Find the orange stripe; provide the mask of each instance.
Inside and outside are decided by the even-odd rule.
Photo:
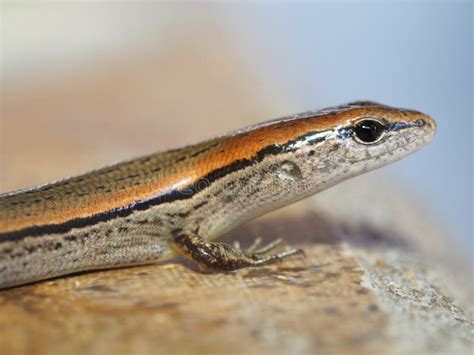
[[[31,216],[21,215],[0,220],[0,233],[13,231],[29,227],[47,224],[60,224],[72,219],[88,217],[100,213],[131,205],[136,201],[145,200],[162,193],[173,190],[173,186],[184,183],[193,184],[213,171],[229,165],[238,160],[250,159],[263,148],[273,144],[283,144],[311,131],[321,131],[329,129],[345,122],[351,117],[357,117],[364,113],[365,109],[357,109],[340,113],[281,122],[277,121],[268,126],[264,126],[248,132],[241,133],[233,137],[221,138],[222,142],[211,150],[195,157],[184,160],[178,172],[167,174],[159,181],[152,183],[147,183],[137,186],[130,186],[125,190],[111,192],[92,195],[88,198],[82,199],[73,204],[64,199],[64,206],[60,203],[47,210],[31,210]],[[25,212],[29,208],[22,208]]]

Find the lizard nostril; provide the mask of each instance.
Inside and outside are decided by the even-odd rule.
[[[412,125],[414,126],[421,127],[425,125],[426,123],[426,121],[422,119],[418,119],[414,121],[413,121]]]
[[[434,120],[429,116],[425,116],[421,118],[420,118],[415,121],[414,120],[414,124],[418,122],[417,126],[424,126],[426,125],[434,131],[436,130],[436,124]]]

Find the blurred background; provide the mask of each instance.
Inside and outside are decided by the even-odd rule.
[[[447,1],[313,2],[297,3],[283,2],[235,3],[181,2],[9,2],[3,1],[1,11],[1,49],[0,193],[38,184],[157,150],[195,142],[213,135],[276,116],[366,99],[419,110],[429,114],[438,122],[438,132],[433,142],[415,155],[386,168],[372,177],[372,184],[380,183],[387,195],[400,194],[400,184],[446,231],[445,245],[460,250],[466,259],[473,257],[472,209],[473,119],[472,24],[473,6],[471,1]],[[371,201],[355,201],[360,206],[369,205]]]

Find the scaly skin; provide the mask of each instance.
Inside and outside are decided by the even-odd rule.
[[[148,263],[183,254],[208,267],[227,270],[269,263],[302,252],[295,249],[286,249],[280,253],[271,254],[272,248],[254,248],[248,251],[211,241],[238,225],[265,213],[306,197],[344,180],[396,161],[420,148],[432,138],[435,132],[435,123],[430,117],[417,111],[394,108],[371,102],[358,102],[352,104],[275,119],[197,144],[132,160],[42,186],[0,195],[0,288],[14,286],[80,271]],[[383,127],[381,137],[374,142],[362,142],[355,127],[362,121],[377,121]]]

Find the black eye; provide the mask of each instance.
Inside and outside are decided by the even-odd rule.
[[[363,120],[357,124],[354,128],[354,133],[355,131],[356,136],[361,142],[366,143],[372,143],[378,140],[385,131],[385,126],[378,122],[373,120]]]

